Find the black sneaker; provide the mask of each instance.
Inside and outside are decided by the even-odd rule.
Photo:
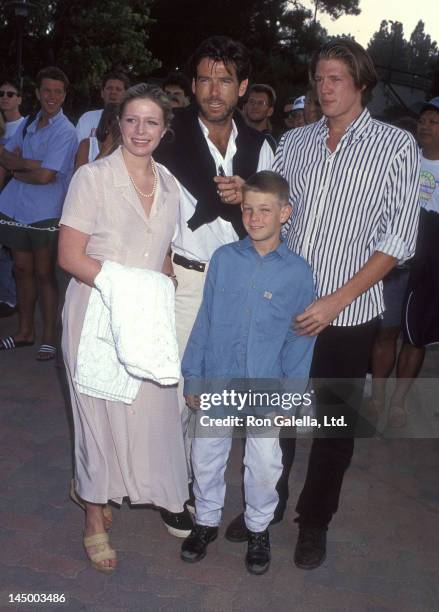
[[[218,527],[211,527],[195,524],[190,534],[183,543],[181,549],[181,559],[187,562],[193,563],[202,560],[206,555],[206,551],[208,544],[216,539],[218,534]]]
[[[244,518],[244,514],[242,513],[231,521],[226,530],[225,534],[225,538],[231,542],[238,543],[247,542],[248,538],[248,533]],[[274,525],[282,521],[284,512],[283,510],[277,514],[275,513],[270,525]]]
[[[164,509],[163,508],[160,512],[162,519],[169,533],[175,537],[186,538],[190,534],[193,527],[193,523],[191,515],[186,508],[182,513],[172,513]]]
[[[296,566],[302,569],[314,569],[320,566],[326,558],[326,537],[327,530],[324,528],[304,527],[300,527],[294,557],[294,562]]]
[[[271,558],[270,549],[269,533],[267,529],[262,532],[253,532],[248,529],[248,547],[245,561],[247,569],[250,573],[258,575],[265,573],[269,567]]]

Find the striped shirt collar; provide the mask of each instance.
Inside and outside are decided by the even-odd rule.
[[[368,130],[372,125],[372,118],[367,108],[365,107],[358,117],[355,118],[348,126],[343,136],[339,142],[348,145],[360,139]],[[326,144],[326,141],[329,135],[329,128],[327,118],[323,117],[318,123],[318,129],[322,142]]]

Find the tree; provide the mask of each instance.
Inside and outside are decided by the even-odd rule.
[[[149,30],[151,26],[150,9],[153,0],[52,0],[40,0],[40,10],[33,11],[26,29],[24,56],[25,74],[29,77],[34,77],[37,71],[46,65],[55,64],[64,70],[68,76],[75,94],[75,107],[89,106],[91,95],[99,90],[101,78],[105,72],[112,68],[124,69],[133,81],[138,81],[160,65],[148,49]],[[11,73],[11,66],[15,65],[15,44],[12,19],[7,13],[0,16],[0,47],[3,52],[1,60],[1,71]]]
[[[420,20],[417,24],[410,37],[409,46],[409,59],[408,70],[415,73],[422,74],[430,72],[437,60],[438,50],[436,42],[431,40],[430,35],[427,35],[424,30],[425,26],[423,21]]]
[[[401,22],[383,20],[378,31],[372,37],[368,46],[368,50],[374,62],[378,67],[405,70],[407,69],[408,55],[408,44],[404,37],[403,26]]]
[[[253,68],[252,79],[260,82],[267,81],[277,89],[291,88],[295,82],[306,80],[306,62],[309,56],[326,37],[326,31],[312,21],[312,13],[299,2],[291,2],[284,0],[211,0],[207,3],[201,3],[196,0],[176,0],[170,12],[168,0],[156,0],[150,12],[156,23],[151,30],[151,49],[154,55],[161,58],[163,65],[162,74],[175,69],[184,69],[188,59],[200,42],[211,35],[224,34],[242,42],[251,52]]]
[[[342,14],[353,15],[358,15],[361,11],[359,7],[359,0],[313,0],[314,6],[314,19],[316,22],[318,11],[327,13],[334,19],[339,18]]]
[[[411,35],[409,41],[405,40],[402,24],[394,21],[382,21],[378,32],[373,35],[368,45],[368,49],[377,67],[392,69],[414,74],[430,76],[438,57],[438,50],[436,42],[432,41],[430,36],[425,33],[423,21],[419,21]]]
[[[95,0],[91,3],[87,0],[58,0],[51,43],[56,64],[69,67],[69,77],[75,85],[76,93],[88,97],[92,91],[100,88],[101,79],[104,73],[113,68],[124,70],[133,82],[141,80],[160,65],[148,49],[148,30],[151,24],[149,13],[151,0]]]

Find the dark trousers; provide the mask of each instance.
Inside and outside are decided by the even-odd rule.
[[[352,458],[354,447],[354,433],[358,412],[361,405],[365,377],[367,373],[370,355],[377,328],[377,319],[365,324],[349,327],[328,327],[317,337],[310,374],[315,381],[317,416],[322,423],[324,414],[339,417],[344,416],[348,424],[343,437],[337,437],[337,429],[327,437],[317,437],[313,440],[305,483],[297,504],[296,509],[299,515],[296,521],[302,526],[327,528],[333,515],[337,511],[343,478]],[[288,479],[295,453],[295,438],[281,438],[281,446],[283,453],[283,471],[277,485],[279,500],[274,519],[282,518],[288,498]],[[345,379],[356,379],[351,381]]]

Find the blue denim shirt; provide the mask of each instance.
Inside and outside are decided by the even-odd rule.
[[[44,220],[57,218],[61,216],[62,207],[69,183],[72,175],[77,147],[77,138],[75,129],[73,125],[60,110],[43,128],[37,129],[41,111],[28,127],[26,135],[23,140],[24,121],[19,127],[13,136],[8,140],[5,149],[12,152],[17,147],[21,149],[23,158],[41,161],[41,167],[55,171],[57,176],[54,181],[44,185],[28,184],[13,178],[9,182],[0,195],[0,212],[22,223],[29,224]]]
[[[202,303],[189,339],[182,362],[182,370],[185,381],[184,390],[185,395],[199,393],[202,388],[202,381],[212,379],[300,379],[307,382],[315,338],[306,336],[298,336],[293,327],[296,316],[302,313],[315,298],[312,271],[304,259],[288,250],[286,244],[281,242],[277,249],[262,257],[255,249],[250,238],[242,240],[219,248],[212,257],[207,274]]]

